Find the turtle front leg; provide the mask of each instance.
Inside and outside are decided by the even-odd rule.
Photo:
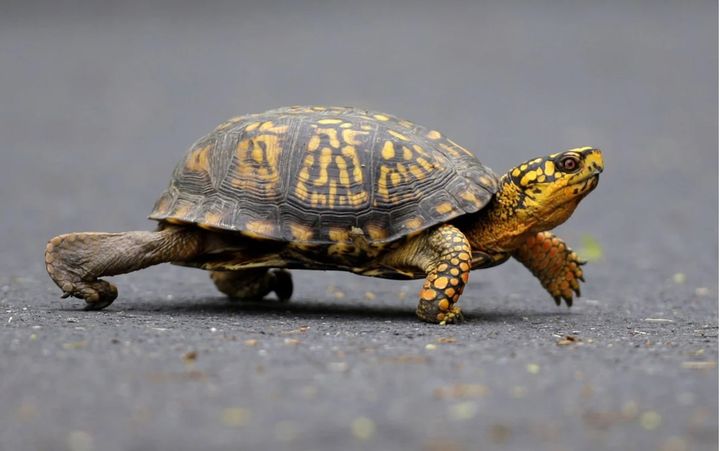
[[[563,298],[568,307],[572,305],[573,295],[580,296],[580,281],[584,281],[581,265],[585,264],[561,239],[549,232],[541,232],[528,238],[512,255],[532,272],[540,281],[542,285],[554,299],[558,306]]]
[[[83,299],[87,302],[87,309],[98,310],[110,305],[117,296],[116,286],[98,278],[126,273],[164,262],[181,262],[190,260],[201,251],[202,241],[202,232],[191,228],[170,226],[154,232],[138,231],[119,233],[73,233],[57,236],[50,240],[46,247],[45,256],[46,269],[51,278],[63,291],[63,297],[71,296]]]
[[[212,271],[210,275],[218,290],[235,300],[260,300],[272,291],[275,292],[280,302],[288,302],[293,292],[293,285],[290,273],[284,269],[251,268],[253,269],[225,271]]]
[[[416,313],[421,320],[442,325],[460,322],[462,318],[461,309],[456,305],[468,280],[472,260],[470,244],[464,234],[458,229],[451,225],[443,225],[412,240],[389,256],[387,262],[388,266],[401,268],[407,266],[419,268],[427,274],[425,281],[419,294],[419,301]]]

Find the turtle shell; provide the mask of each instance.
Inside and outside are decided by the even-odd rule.
[[[191,223],[206,228],[240,232],[252,237],[290,242],[325,244],[353,241],[360,233],[370,243],[386,243],[483,208],[497,191],[498,177],[466,150],[438,132],[386,114],[347,107],[296,106],[232,118],[193,145],[185,157],[176,167],[169,186],[156,203],[150,219],[177,223]]]

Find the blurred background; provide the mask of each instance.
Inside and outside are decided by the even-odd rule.
[[[54,306],[59,292],[43,272],[42,255],[45,242],[56,234],[80,230],[121,231],[154,227],[145,219],[185,149],[228,117],[293,104],[352,105],[390,113],[439,130],[475,153],[485,163],[500,173],[531,157],[582,145],[603,148],[607,165],[598,188],[559,232],[573,245],[594,257],[584,292],[590,299],[601,299],[608,311],[630,312],[669,296],[705,297],[710,303],[688,304],[698,317],[716,322],[718,258],[718,6],[716,1],[392,1],[154,1],[150,2],[4,1],[0,5],[0,273],[5,283],[23,282],[33,301]],[[159,299],[159,293],[181,296],[187,286],[215,296],[205,273],[166,265],[119,279],[123,305]],[[519,263],[511,263],[474,276],[490,297],[510,292],[551,304]],[[336,299],[308,282],[324,283],[317,274],[300,273],[296,297],[309,300]],[[343,274],[332,276],[337,285],[360,286],[370,281]],[[483,312],[482,294],[464,299],[467,310]],[[396,290],[394,282],[372,281],[377,290]],[[403,304],[411,315],[415,300]]]

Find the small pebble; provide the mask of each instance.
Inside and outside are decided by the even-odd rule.
[[[539,365],[534,363],[530,363],[529,365],[528,363],[526,368],[528,373],[533,374],[538,374],[540,371],[540,367]]]
[[[685,274],[680,272],[674,274],[672,278],[674,283],[679,284],[683,284],[686,282],[687,278]]]
[[[368,440],[372,438],[375,434],[376,428],[375,422],[369,418],[363,417],[357,417],[352,423],[352,433],[354,437],[360,440]]]
[[[437,349],[437,345],[430,343],[428,344],[426,344],[425,347],[426,350],[435,350]]]
[[[250,418],[250,411],[246,409],[238,407],[233,407],[231,408],[227,408],[222,411],[221,419],[224,424],[228,426],[237,427],[243,426],[247,424]]]
[[[646,411],[642,413],[640,418],[640,422],[643,428],[647,430],[653,430],[660,426],[662,419],[659,413],[652,411]]]
[[[468,402],[463,402],[452,405],[449,412],[451,418],[457,420],[467,420],[471,419],[475,417],[477,413],[477,403],[470,401],[466,401]]]

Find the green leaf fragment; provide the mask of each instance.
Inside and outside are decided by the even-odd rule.
[[[589,261],[595,261],[600,260],[603,256],[603,249],[598,240],[593,236],[589,234],[585,234],[580,237],[581,245],[577,252],[579,256],[582,260]]]

